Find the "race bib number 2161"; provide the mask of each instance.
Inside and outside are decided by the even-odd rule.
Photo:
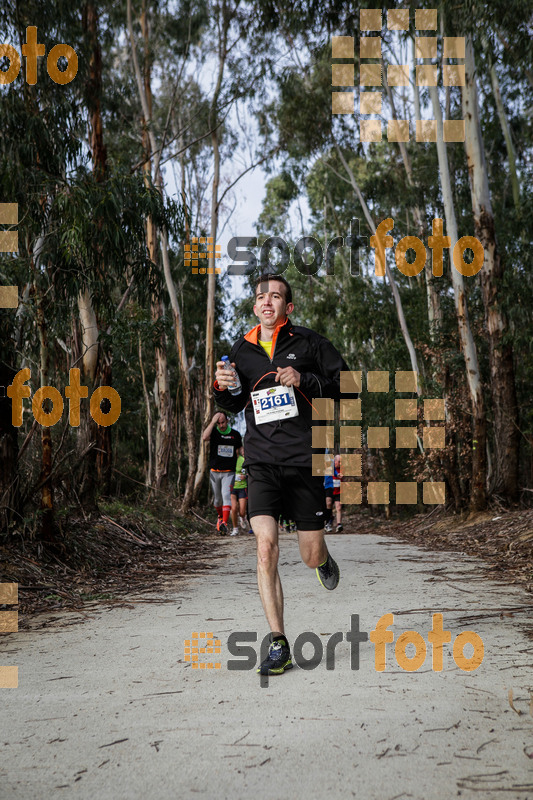
[[[294,390],[293,386],[279,386],[252,392],[251,394],[256,424],[260,424],[288,418],[298,416],[298,408],[296,402]]]

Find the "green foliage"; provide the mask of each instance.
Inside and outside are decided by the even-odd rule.
[[[270,179],[259,224],[263,235],[288,235],[291,217],[302,204],[309,209],[309,227],[304,234],[316,237],[325,248],[325,239],[348,235],[351,220],[359,219],[363,243],[360,250],[362,276],[350,276],[348,248],[335,259],[335,275],[301,276],[292,265],[285,274],[296,292],[294,319],[330,337],[353,369],[394,371],[411,367],[388,284],[374,275],[374,255],[367,238],[371,233],[350,178],[337,152],[339,147],[375,223],[392,216],[394,244],[406,235],[417,235],[427,243],[434,217],[444,218],[436,147],[411,140],[405,146],[413,177],[409,182],[400,148],[385,141],[363,145],[357,134],[359,118],[356,92],[356,115],[331,116],[331,35],[354,35],[357,78],[359,27],[358,11],[344,2],[329,4],[319,12],[313,2],[304,2],[283,10],[272,4],[261,4],[260,23],[289,47],[297,43],[298,54],[276,66],[272,56],[272,74],[278,92],[268,105],[270,125],[259,119],[262,134],[279,141],[282,151],[277,170]],[[532,416],[526,394],[532,379],[530,325],[533,296],[531,261],[532,199],[530,100],[533,80],[533,48],[529,28],[531,4],[521,0],[491,4],[470,0],[450,9],[445,3],[438,7],[440,31],[449,36],[473,35],[482,127],[498,245],[504,268],[497,301],[509,321],[503,340],[514,348],[521,431],[531,441]],[[444,380],[454,418],[449,437],[461,455],[460,482],[464,497],[468,497],[470,456],[468,402],[464,360],[460,351],[448,253],[445,257],[444,275],[433,281],[442,313],[441,329],[430,335],[426,277],[408,278],[398,271],[389,253],[409,332],[417,352],[425,396],[443,396]],[[470,181],[463,145],[448,144],[447,149],[459,236],[474,235]],[[492,420],[488,345],[479,277],[465,279],[469,316],[476,341],[490,428]],[[509,156],[495,102],[489,69],[495,65],[516,155],[521,197],[519,209],[513,202]],[[363,416],[367,424],[395,426],[387,398],[363,394]],[[381,479],[391,481],[406,468],[405,457],[391,450],[382,452]],[[442,468],[431,454],[411,459],[412,474],[442,474]],[[450,119],[462,118],[461,89],[452,86],[442,97]],[[414,34],[412,11],[409,34],[382,32],[385,57],[389,57],[388,48]],[[411,102],[395,89],[398,117],[404,117]],[[420,87],[421,107],[430,105],[428,91]],[[423,231],[417,230],[415,207],[422,216]],[[385,92],[383,117],[391,116]],[[382,15],[398,4],[385,2]],[[522,470],[531,458],[530,443]],[[362,8],[375,8],[375,4],[364,2]]]

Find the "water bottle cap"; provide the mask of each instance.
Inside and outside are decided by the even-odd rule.
[[[229,363],[229,356],[225,355],[221,357],[222,362],[223,361],[228,361]]]

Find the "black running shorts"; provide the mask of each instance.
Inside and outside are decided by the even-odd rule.
[[[264,464],[247,465],[248,485],[248,509],[249,517],[261,515],[271,516],[277,521],[281,515],[283,519],[295,521],[298,531],[322,530],[324,526],[324,496],[323,477],[313,476],[311,468]]]

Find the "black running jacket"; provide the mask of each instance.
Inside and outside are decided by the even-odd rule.
[[[215,402],[222,408],[235,414],[245,408],[246,430],[244,441],[246,465],[257,463],[312,467],[312,399],[323,397],[338,398],[340,394],[340,372],[349,368],[334,346],[324,337],[307,328],[294,326],[288,318],[274,333],[272,344],[272,359],[258,342],[261,326],[257,325],[235,343],[230,354],[230,362],[235,362],[242,386],[242,392],[234,397],[228,390],[220,390],[216,381],[214,387]],[[275,381],[278,366],[282,368],[291,366],[301,374],[300,387],[294,387],[299,416],[256,425],[250,397],[251,391],[279,385]]]

